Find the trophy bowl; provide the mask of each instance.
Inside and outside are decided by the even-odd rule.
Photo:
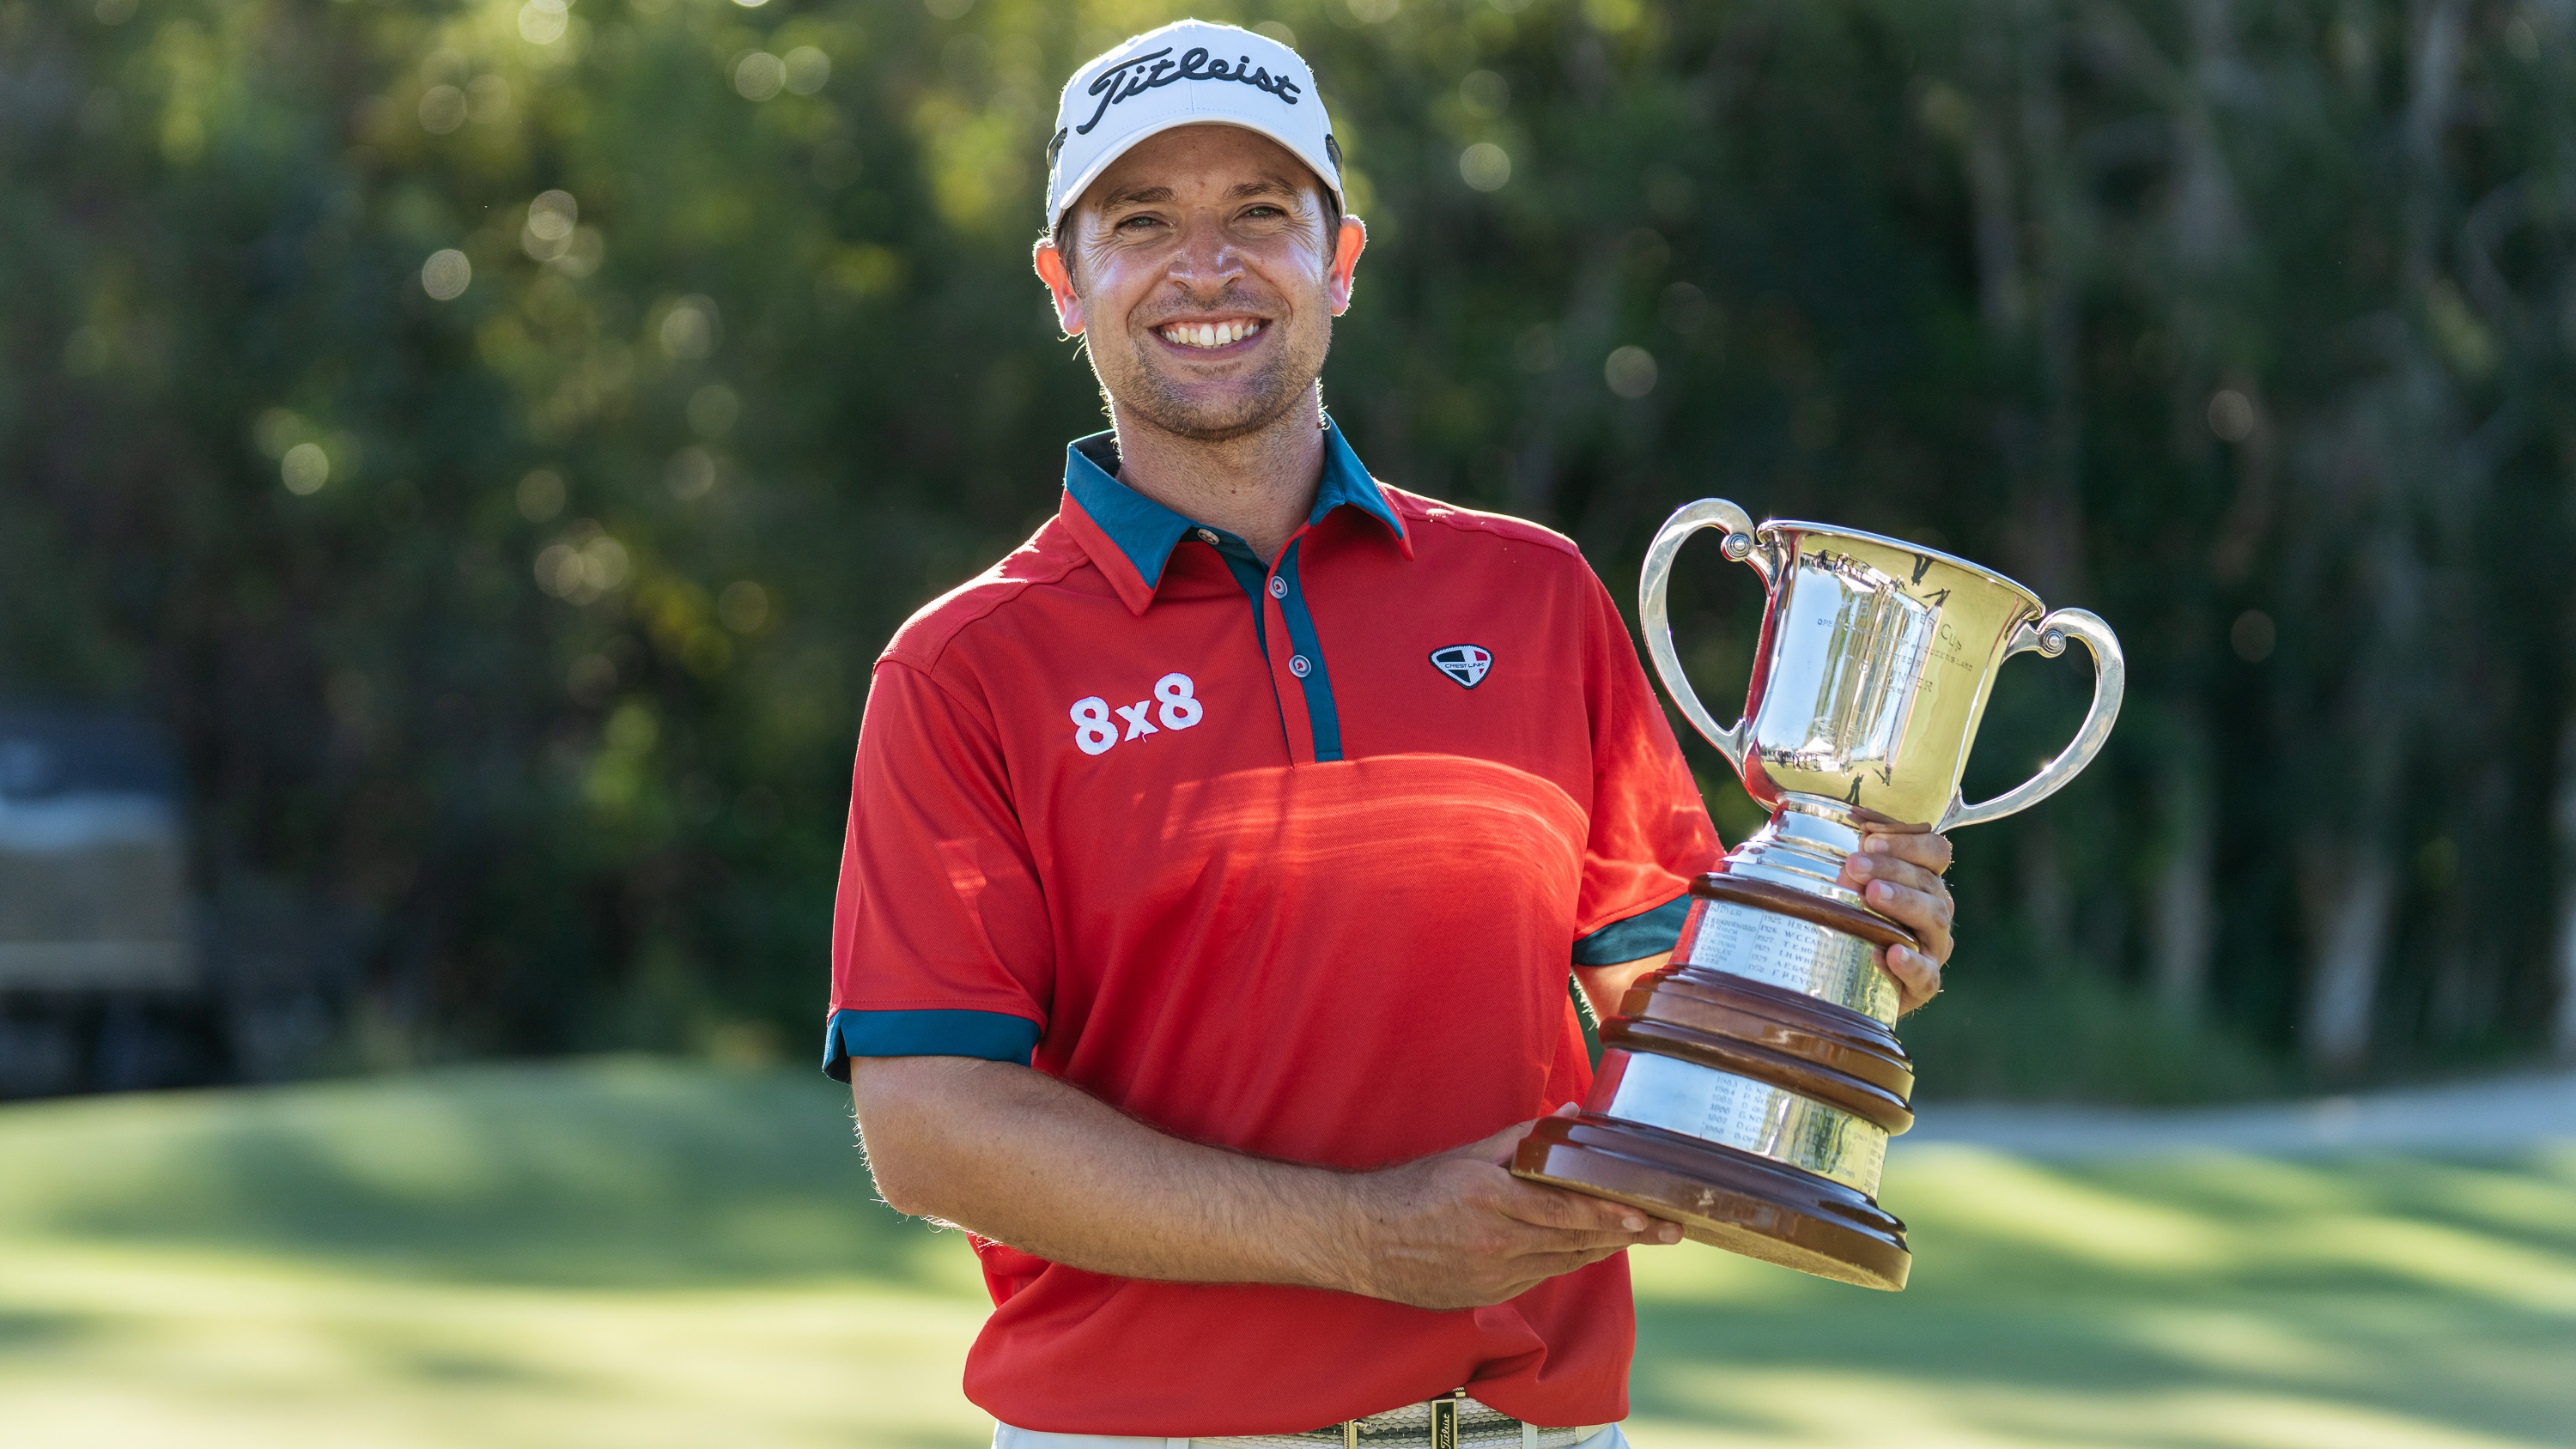
[[[1876,1202],[1887,1140],[1911,1127],[1912,1063],[1892,1032],[1901,994],[1877,959],[1882,947],[1915,941],[1839,881],[1868,824],[1944,831],[2017,813],[2063,788],[2098,754],[2118,714],[2126,671],[2116,636],[2095,614],[2047,607],[2028,588],[1971,562],[1900,540],[1803,521],[1753,522],[1735,503],[1706,498],[1677,510],[1653,539],[1641,581],[1641,625],[1655,670],[1685,717],[1725,755],[1769,820],[1692,885],[1693,904],[1668,964],[1637,979],[1600,1031],[1603,1061],[1578,1116],[1542,1118],[1516,1150],[1517,1176],[1632,1204],[1681,1225],[1689,1238],[1842,1282],[1898,1291],[1911,1269],[1903,1225]],[[1701,529],[1723,529],[1722,553],[1760,576],[1767,596],[1745,709],[1734,726],[1720,727],[1690,687],[1671,639],[1666,595],[1680,545]],[[1968,804],[1958,789],[1998,669],[2015,654],[2061,655],[2070,639],[2084,643],[2096,667],[2093,700],[2070,745],[2029,780],[1990,801]]]

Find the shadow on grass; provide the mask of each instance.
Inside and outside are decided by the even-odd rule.
[[[1693,1293],[1688,1259],[1672,1263],[1673,1289],[1660,1293],[1641,1262],[1640,1358],[1633,1388],[1639,1412],[1762,1434],[1780,1431],[1756,1386],[1764,1375],[1865,1375],[1871,1384],[1949,1403],[1995,1430],[2034,1407],[2028,1396],[2094,1396],[2106,1404],[2237,1396],[2470,1428],[2514,1442],[2563,1443],[2576,1406],[2576,1173],[2564,1152],[2481,1162],[2362,1156],[2306,1163],[2227,1155],[2055,1168],[1984,1153],[1904,1160],[1891,1173],[1889,1204],[1913,1216],[1914,1282],[1902,1295],[1875,1294],[1759,1269],[1721,1279],[1736,1292]],[[2062,1424],[2043,1436],[2057,1442],[2183,1449],[2206,1439],[2173,1423],[2124,1423],[2116,1415],[2071,1440]]]
[[[78,1314],[0,1309],[0,1353],[30,1352],[68,1346],[91,1331],[92,1321]]]
[[[563,1286],[672,1286],[786,1277],[862,1277],[921,1286],[928,1233],[878,1203],[851,1134],[846,1088],[789,1073],[730,1073],[692,1064],[619,1058],[570,1064],[461,1069],[330,1085],[141,1096],[0,1108],[0,1229],[101,1240],[193,1245],[335,1259],[394,1274]]]

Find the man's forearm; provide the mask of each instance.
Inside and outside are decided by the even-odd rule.
[[[1362,1291],[1337,1251],[1372,1187],[1360,1176],[1248,1156],[1170,1137],[1053,1078],[1018,1065],[952,1057],[858,1059],[852,1076],[861,1134],[882,1194],[900,1212],[949,1220],[986,1237],[1068,1266],[1125,1277],[1182,1281],[1275,1283]]]

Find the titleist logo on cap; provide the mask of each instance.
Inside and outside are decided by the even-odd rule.
[[[1249,57],[1239,57],[1231,68],[1220,58],[1213,60],[1205,47],[1192,47],[1176,62],[1169,60],[1170,46],[1126,60],[1108,69],[1092,81],[1086,93],[1102,99],[1089,120],[1074,129],[1076,134],[1088,134],[1111,106],[1160,87],[1184,81],[1205,80],[1238,82],[1272,94],[1287,105],[1295,105],[1301,88],[1287,75],[1274,76],[1265,68],[1252,66]]]
[[[1056,228],[1080,196],[1122,155],[1152,137],[1175,128],[1212,125],[1244,128],[1270,139],[1311,170],[1337,201],[1342,197],[1341,161],[1314,73],[1293,49],[1272,37],[1230,25],[1183,19],[1130,39],[1084,64],[1062,87],[1048,149],[1047,226]]]

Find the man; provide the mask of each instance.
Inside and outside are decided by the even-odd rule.
[[[1234,28],[1184,22],[1130,41],[1082,69],[1064,89],[1038,266],[1067,333],[1083,337],[1116,430],[1069,447],[1062,511],[1018,551],[909,621],[877,664],[860,740],[838,915],[828,1069],[849,1076],[869,1163],[889,1205],[969,1228],[997,1307],[966,1365],[967,1394],[997,1416],[1000,1449],[1231,1436],[1427,1444],[1428,1401],[1465,1391],[1463,1440],[1619,1449],[1633,1321],[1623,1250],[1680,1237],[1632,1208],[1517,1181],[1501,1166],[1530,1119],[1581,1098],[1589,1073],[1565,985],[1569,965],[1599,1007],[1667,956],[1696,874],[1720,848],[1611,600],[1569,541],[1527,523],[1457,509],[1374,483],[1321,409],[1316,382],[1367,235],[1341,208],[1339,157],[1306,65],[1283,45]],[[1875,836],[1846,879],[1928,944],[1887,962],[1913,1005],[1933,993],[1949,949],[1946,841],[1924,834]]]

